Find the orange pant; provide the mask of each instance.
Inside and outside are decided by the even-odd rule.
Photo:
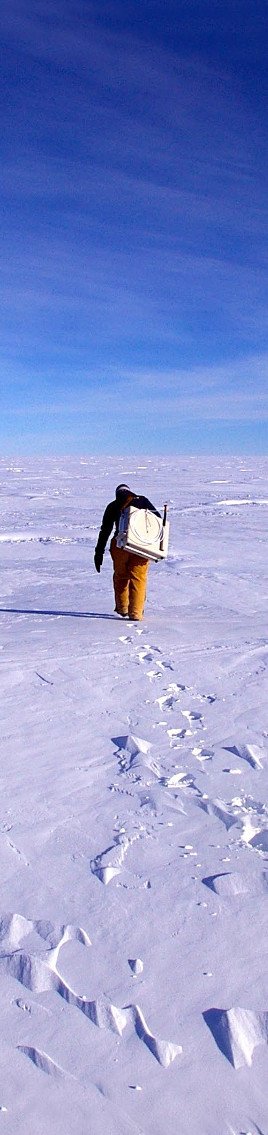
[[[128,552],[123,549],[117,547],[115,536],[111,541],[110,550],[114,568],[113,579],[115,598],[116,611],[122,615],[128,614],[130,617],[138,620],[142,619],[146,595],[146,586],[149,561],[138,555]]]

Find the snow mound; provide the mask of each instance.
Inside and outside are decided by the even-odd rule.
[[[263,769],[263,760],[265,757],[265,750],[256,744],[244,744],[242,743],[238,745],[234,744],[233,746],[224,746],[226,751],[248,762],[249,765],[254,768],[259,769]]]
[[[236,873],[226,872],[225,872],[205,877],[202,880],[203,884],[205,885],[215,893],[223,897],[223,896],[246,894],[248,891],[248,886],[247,882],[243,876]]]
[[[239,1007],[233,1007],[227,1010],[212,1008],[203,1013],[203,1017],[211,1032],[218,1047],[222,1053],[237,1070],[247,1064],[250,1068],[255,1047],[261,1044],[268,1044],[268,1011],[257,1012]]]

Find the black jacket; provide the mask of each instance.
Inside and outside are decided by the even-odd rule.
[[[107,505],[104,513],[95,552],[95,554],[101,563],[107,542],[115,524],[115,536],[118,535],[120,515],[122,511],[122,503],[114,500]],[[161,515],[151,502],[145,496],[132,494],[129,504],[133,505],[137,508],[148,508],[159,516]]]

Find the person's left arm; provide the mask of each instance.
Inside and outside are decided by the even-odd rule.
[[[143,496],[141,496],[137,499],[139,499],[139,507],[144,508],[148,508],[158,516],[160,517],[161,515],[154,505],[151,503],[149,499]],[[135,500],[134,503],[135,505]]]

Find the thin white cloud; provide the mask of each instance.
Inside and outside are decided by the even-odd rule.
[[[43,390],[33,392],[31,384],[22,383],[21,396],[13,413],[20,417],[30,403],[34,412],[48,414],[52,420],[55,415],[85,415],[97,423],[111,415],[111,421],[122,414],[122,405],[126,405],[126,419],[137,421],[145,414],[147,423],[156,423],[161,416],[161,427],[184,422],[255,422],[268,423],[268,355],[240,359],[208,367],[199,367],[169,372],[130,370],[118,372],[109,370],[104,373],[77,372],[75,376],[75,394],[72,389],[72,372],[67,373],[62,384],[57,381],[57,391],[53,393],[48,380],[44,377]]]

